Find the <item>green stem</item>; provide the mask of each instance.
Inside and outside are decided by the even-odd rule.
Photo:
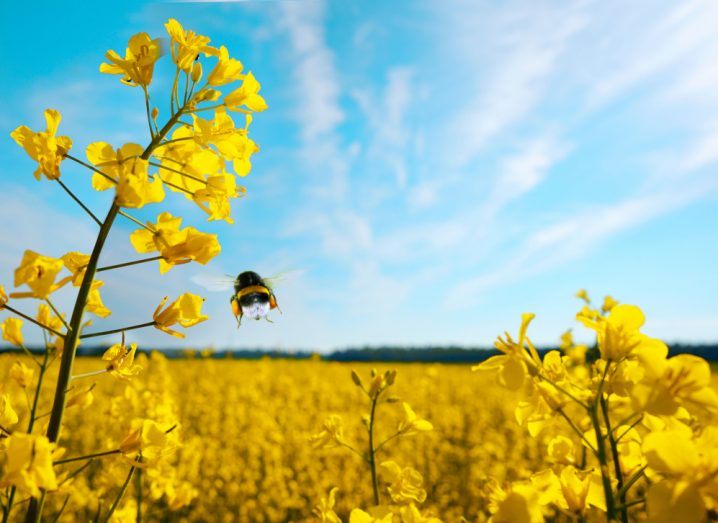
[[[608,523],[612,523],[616,519],[616,509],[615,504],[604,441],[604,437],[602,433],[599,415],[599,406],[603,393],[603,389],[610,365],[608,361],[601,380],[599,383],[596,398],[589,410],[590,419],[593,426],[596,439],[597,449],[596,455],[599,462],[599,468],[601,476],[605,499],[606,507],[606,518]]]
[[[136,523],[141,523],[142,519],[142,469],[138,469],[136,476],[136,502],[137,508],[136,519]]]
[[[133,465],[130,469],[126,478],[122,486],[120,491],[115,499],[108,512],[104,519],[106,523],[110,521],[112,515],[118,506],[125,494],[136,469],[136,466]]]
[[[121,449],[114,449],[112,450],[99,452],[87,455],[80,456],[71,458],[67,458],[56,461],[53,462],[53,465],[60,465],[73,462],[91,459],[104,456],[113,455],[121,453]]]
[[[606,427],[609,444],[611,450],[615,474],[616,476],[619,501],[620,505],[624,507],[620,510],[622,523],[628,523],[628,512],[626,507],[624,506],[626,502],[625,495],[623,491],[624,479],[620,461],[620,457],[616,440],[613,434],[609,414],[608,399],[601,394],[600,401],[600,405]]]
[[[100,227],[102,223],[92,211],[87,207],[85,205],[59,178],[55,179],[59,184],[65,191]]]
[[[150,160],[149,165],[160,168],[175,173],[206,185],[207,181],[203,179],[190,174],[180,170],[164,166],[160,163],[152,162]]]
[[[28,426],[27,431],[28,434],[31,434],[33,429],[36,418],[35,416],[39,399],[44,376],[47,367],[48,355],[48,351],[46,347],[45,353],[44,360],[39,370],[38,381],[35,392],[32,408],[30,412],[30,417]]]
[[[112,265],[98,268],[96,272],[100,272],[140,264],[160,260],[164,258],[161,256],[152,257],[133,261]]]
[[[64,339],[65,335],[39,322],[33,318],[13,308],[6,304],[3,308],[10,311],[15,314],[54,334]]]
[[[69,159],[75,162],[104,177],[115,184],[117,184],[117,180],[105,173],[101,171],[92,165],[85,162],[69,154],[65,154],[64,157]]]
[[[50,307],[58,318],[63,324],[67,330],[69,330],[69,326],[61,314],[48,297],[48,298],[45,299],[46,302]]]
[[[84,339],[88,338],[101,336],[113,334],[130,330],[148,327],[156,325],[156,321],[151,321],[153,322],[148,322],[131,326],[105,331],[81,335],[79,339]]]
[[[376,469],[376,455],[375,457],[376,450],[374,447],[374,427],[376,406],[379,394],[377,394],[372,400],[372,404],[370,416],[369,433],[369,462],[371,471],[372,485],[373,489],[374,505],[380,505],[378,483]]]

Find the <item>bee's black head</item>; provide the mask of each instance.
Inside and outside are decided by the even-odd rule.
[[[235,281],[235,292],[238,292],[242,289],[254,285],[264,285],[261,277],[256,272],[252,271],[244,271],[238,275]]]

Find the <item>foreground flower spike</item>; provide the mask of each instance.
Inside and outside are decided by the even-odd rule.
[[[56,490],[58,486],[53,466],[52,452],[54,447],[45,436],[17,433],[12,433],[4,444],[7,458],[4,469],[4,474],[0,481],[0,487],[14,486],[23,494],[35,497],[40,496],[40,489],[51,490]]]
[[[218,53],[218,62],[207,78],[207,83],[212,86],[222,86],[242,78],[243,65],[239,60],[229,57],[229,52],[225,46],[220,46]]]
[[[146,228],[142,228],[135,231],[130,235],[130,240],[137,253],[144,253],[159,252],[162,257],[159,261],[160,273],[164,274],[175,265],[187,263],[193,261],[204,265],[220,253],[221,249],[217,235],[213,234],[203,233],[192,227],[187,227],[180,229],[182,218],[172,216],[168,211],[159,215],[155,224],[148,223]]]
[[[26,126],[20,126],[11,133],[11,137],[21,146],[32,159],[38,162],[38,167],[34,173],[35,179],[40,180],[43,174],[50,180],[60,179],[60,164],[72,146],[72,140],[66,136],[56,136],[61,117],[60,113],[53,109],[47,109],[44,113],[47,125],[46,132],[35,132]]]
[[[26,250],[20,265],[15,271],[14,285],[17,287],[25,283],[32,291],[31,293],[16,293],[12,296],[21,297],[32,297],[42,299],[46,299],[53,292],[59,288],[55,283],[55,279],[62,269],[64,265],[62,260],[45,256],[30,250]]]
[[[99,70],[102,73],[122,75],[121,82],[127,85],[134,86],[140,85],[146,88],[151,84],[155,62],[162,56],[162,49],[161,38],[153,39],[146,33],[142,32],[134,35],[129,40],[124,59],[119,56],[114,50],[108,50],[105,56],[110,63],[101,63]]]
[[[174,325],[178,324],[186,328],[193,326],[208,319],[208,317],[201,314],[201,306],[205,299],[191,293],[185,293],[162,310],[168,300],[168,296],[164,298],[155,311],[153,315],[156,328],[166,333],[179,338],[184,338],[186,335],[168,328]]]

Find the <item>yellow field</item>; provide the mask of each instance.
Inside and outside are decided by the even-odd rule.
[[[142,476],[142,512],[147,521],[170,515],[169,520],[210,521],[299,521],[311,518],[312,510],[333,486],[338,487],[336,512],[345,519],[352,508],[372,506],[371,476],[368,466],[346,449],[315,450],[307,439],[319,430],[326,415],[339,414],[345,418],[345,439],[364,451],[368,439],[360,417],[368,413],[367,398],[350,380],[351,367],[368,378],[370,366],[307,361],[168,360],[158,355],[139,358],[144,371],[127,383],[105,375],[77,381],[78,390],[97,382],[91,406],[70,408],[62,439],[66,457],[117,448],[134,417],[146,417],[171,426],[177,422],[181,445],[160,472],[149,468]],[[481,491],[487,477],[515,479],[542,465],[537,441],[525,436],[513,418],[513,398],[490,380],[471,372],[468,366],[406,364],[379,367],[379,372],[394,367],[398,372],[393,393],[412,405],[417,414],[433,423],[434,431],[399,438],[385,445],[379,458],[414,467],[423,475],[428,496],[422,507],[448,521],[458,521],[462,515],[471,520],[482,514],[486,503]],[[52,514],[59,509],[67,492],[71,495],[64,514],[85,514],[77,520],[90,520],[97,511],[99,493],[106,511],[131,467],[125,459],[115,455],[95,459],[91,466],[49,498]],[[380,405],[377,414],[377,442],[392,434],[402,416],[401,403]],[[124,515],[135,522],[137,492],[134,480],[116,516]],[[78,374],[103,367],[98,359],[80,358],[77,363]],[[6,354],[1,361],[4,374],[17,356]],[[176,499],[178,504],[191,498],[189,505],[170,512],[168,505]],[[49,400],[42,399],[39,414],[50,410]],[[68,464],[64,470],[76,470],[82,462]],[[50,383],[43,389],[50,395]]]

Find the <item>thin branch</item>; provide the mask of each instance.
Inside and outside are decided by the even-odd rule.
[[[100,452],[82,456],[70,458],[67,458],[56,461],[53,462],[53,465],[59,465],[67,463],[90,459],[111,455],[122,453],[120,449],[112,449],[114,450]]]
[[[102,224],[101,220],[72,192],[58,177],[56,180],[58,183],[65,191],[96,223],[100,227]]]
[[[157,232],[151,228],[146,224],[143,223],[136,218],[134,217],[122,210],[121,211],[120,209],[119,214],[149,231],[153,233]]]
[[[63,317],[48,297],[48,298],[45,298],[46,303],[48,304],[55,314],[58,317],[65,327],[65,328],[69,330],[69,326]]]
[[[54,329],[39,322],[33,318],[21,312],[6,304],[3,307],[3,308],[21,317],[54,334],[64,339],[65,335],[59,332]]]
[[[100,332],[81,335],[79,339],[83,339],[113,334],[125,331],[154,326],[155,326],[157,322],[154,321],[145,323],[122,328],[105,331]]]
[[[69,154],[66,154],[63,156],[99,174],[116,184],[118,183],[117,180],[93,166]]]
[[[183,171],[168,167],[162,165],[162,164],[150,161],[149,164],[152,166],[156,167],[172,172],[176,173],[196,181],[202,183],[207,184],[207,181],[190,174],[186,173]]]
[[[100,272],[120,268],[140,264],[160,260],[164,258],[161,256],[152,257],[123,263],[98,268],[96,272]]]

